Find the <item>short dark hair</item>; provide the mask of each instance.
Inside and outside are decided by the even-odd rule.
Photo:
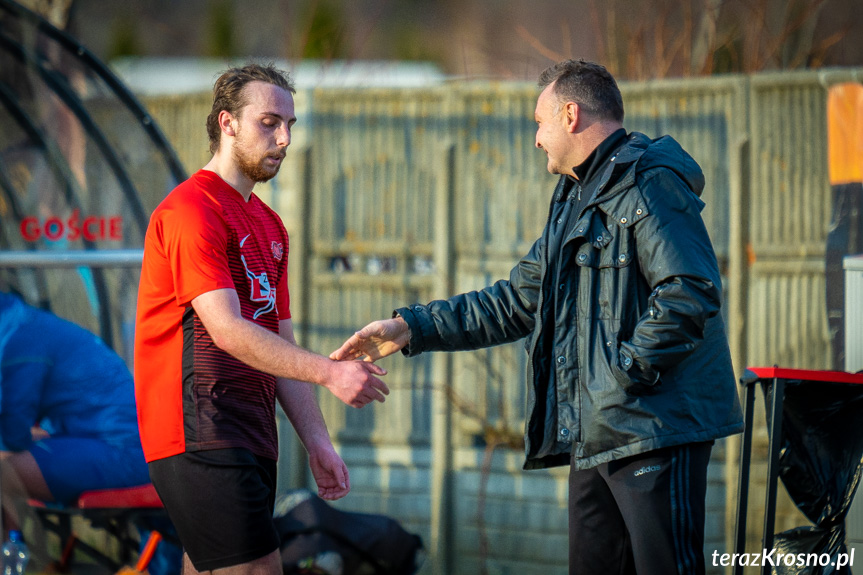
[[[247,104],[244,89],[247,84],[256,81],[268,83],[284,89],[292,93],[297,93],[289,73],[279,69],[270,64],[249,64],[242,67],[236,67],[228,69],[216,80],[213,90],[213,105],[206,122],[210,152],[214,154],[219,148],[221,133],[218,120],[220,112],[224,110],[235,115]]]
[[[623,123],[624,113],[622,96],[615,80],[605,67],[599,64],[582,60],[574,60],[570,59],[554,64],[542,72],[537,85],[543,89],[554,83],[553,92],[562,102],[574,101],[589,114],[602,119],[608,119]]]

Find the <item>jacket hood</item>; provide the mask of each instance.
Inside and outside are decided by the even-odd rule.
[[[704,189],[705,181],[703,172],[697,163],[680,145],[672,136],[664,136],[651,141],[647,136],[637,133],[632,133],[636,137],[631,140],[635,145],[646,144],[646,148],[637,161],[637,171],[642,172],[657,168],[667,168],[679,176],[696,195],[700,197]]]

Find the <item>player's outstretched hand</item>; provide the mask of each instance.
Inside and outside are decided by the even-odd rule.
[[[372,362],[397,352],[406,346],[409,342],[411,333],[407,323],[400,316],[392,319],[375,321],[358,331],[346,341],[341,347],[330,354],[330,359],[341,360],[347,360],[362,359],[367,362]]]
[[[374,364],[360,361],[349,361],[334,363],[330,380],[325,385],[335,396],[346,404],[356,408],[360,408],[375,400],[381,402],[385,401],[385,396],[389,394],[389,389],[385,383],[376,377],[376,375],[386,375],[386,370]]]

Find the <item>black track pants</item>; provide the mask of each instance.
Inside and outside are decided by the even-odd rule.
[[[578,471],[571,469],[569,481],[569,503],[570,575],[701,575],[705,573],[704,547],[705,501],[708,463],[713,442],[705,442],[662,449],[600,465],[593,469]]]

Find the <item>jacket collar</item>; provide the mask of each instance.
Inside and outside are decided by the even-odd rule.
[[[626,140],[626,132],[622,127],[612,133],[595,148],[584,162],[573,168],[574,173],[583,187],[589,185],[594,177],[601,172],[603,168],[613,154]]]
[[[597,185],[587,207],[599,204],[609,199],[622,190],[629,188],[635,184],[635,167],[637,162],[651,142],[650,138],[640,133],[635,132],[630,134],[622,141],[617,149],[611,154],[602,170],[596,178]]]
[[[621,192],[634,186],[636,181],[636,163],[652,141],[646,136],[639,133],[632,133],[625,138],[607,160],[604,167],[585,188],[585,192],[591,194],[591,198],[576,215],[577,221],[581,219],[589,208],[595,206],[609,214],[623,226],[628,227],[648,214],[646,206],[640,198],[632,206],[618,206],[619,202],[613,201]],[[575,179],[562,174],[554,191],[554,202],[566,200],[569,189],[574,185]],[[625,215],[621,210],[627,211]]]
[[[620,191],[635,184],[635,164],[651,143],[651,139],[642,133],[634,132],[628,135],[618,143],[618,148],[611,153],[600,170],[596,171],[594,176],[588,183],[587,188],[593,192],[590,201],[586,204],[585,209],[601,203]],[[569,175],[561,175],[555,188],[553,199],[556,203],[567,198],[569,190],[575,185],[576,180]],[[609,188],[609,182],[614,179],[613,183]]]

